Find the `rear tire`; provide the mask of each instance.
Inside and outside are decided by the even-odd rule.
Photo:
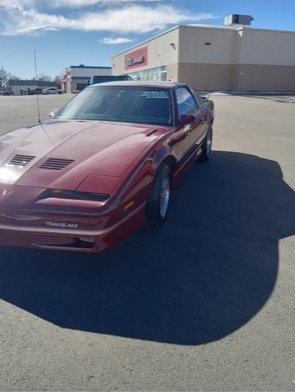
[[[207,130],[207,134],[202,147],[202,154],[200,159],[203,161],[207,161],[210,157],[212,149],[213,130],[211,125],[210,123]]]
[[[150,192],[147,200],[145,213],[146,215],[146,223],[149,228],[158,228],[162,226],[166,219],[168,212],[170,200],[171,184],[171,171],[169,165],[166,163],[162,163],[159,167],[155,175]]]

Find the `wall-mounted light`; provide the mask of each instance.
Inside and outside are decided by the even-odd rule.
[[[171,43],[169,44],[175,51],[176,48],[175,43]]]

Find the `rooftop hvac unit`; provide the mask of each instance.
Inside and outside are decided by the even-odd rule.
[[[231,25],[237,24],[244,25],[250,25],[251,23],[254,19],[252,16],[248,15],[244,15],[232,14],[233,15],[226,16],[224,20],[224,25],[228,26]]]

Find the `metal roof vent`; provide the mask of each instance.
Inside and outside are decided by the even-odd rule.
[[[236,24],[245,25],[251,25],[251,22],[255,19],[251,16],[249,15],[245,15],[233,14],[232,15],[226,16],[224,19],[224,25],[229,26]]]

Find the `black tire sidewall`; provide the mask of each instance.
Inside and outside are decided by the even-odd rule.
[[[211,153],[212,149],[212,142],[213,132],[211,123],[208,127],[206,137],[204,141],[204,143],[202,149],[203,149],[202,153],[201,160],[206,161],[210,158]],[[209,153],[207,152],[207,148],[206,148],[209,137],[211,140],[211,147]]]
[[[147,227],[152,228],[157,228],[161,227],[166,220],[169,208],[169,204],[166,213],[164,217],[161,216],[160,211],[161,196],[162,184],[167,177],[169,181],[169,186],[171,190],[171,173],[170,168],[168,164],[164,162],[159,167],[155,175],[147,201],[145,211]]]

